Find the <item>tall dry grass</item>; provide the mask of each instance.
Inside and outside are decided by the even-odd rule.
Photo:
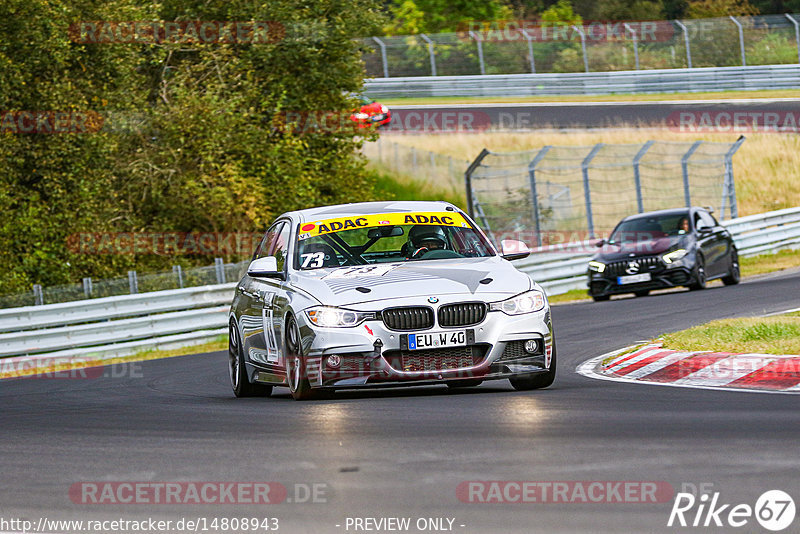
[[[468,134],[388,135],[386,140],[462,159],[473,159],[484,148],[497,152],[511,152],[535,149],[546,145],[589,146],[600,142],[614,144],[642,143],[650,139],[665,141],[689,141],[700,140],[731,143],[737,139],[737,134],[707,134],[695,135],[652,128],[584,131],[564,131],[554,130],[510,133],[504,132],[488,132]],[[795,134],[751,133],[733,158],[735,183],[740,216],[791,207],[800,206],[800,136]]]

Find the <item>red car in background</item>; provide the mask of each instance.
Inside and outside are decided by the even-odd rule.
[[[391,122],[391,112],[386,106],[374,101],[363,95],[358,95],[357,98],[362,104],[359,110],[355,112],[350,116],[351,120],[355,122],[359,128],[367,128],[373,126],[379,128],[388,124]]]

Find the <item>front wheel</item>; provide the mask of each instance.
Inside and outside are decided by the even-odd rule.
[[[698,254],[696,261],[695,269],[694,280],[689,286],[689,290],[703,290],[706,286],[706,276],[704,258]]]
[[[234,394],[238,397],[269,396],[272,391],[272,386],[263,384],[253,384],[248,379],[244,360],[241,341],[239,337],[238,329],[232,321],[229,328],[229,376]]]
[[[740,281],[740,269],[737,249],[733,248],[731,252],[730,263],[730,268],[727,276],[722,278],[722,282],[726,285],[737,285]]]
[[[595,295],[591,298],[596,302],[608,301],[610,299],[610,295]]]
[[[287,380],[291,395],[296,400],[308,400],[314,398],[314,392],[311,387],[308,378],[305,358],[303,357],[301,339],[299,329],[294,318],[290,316],[287,320],[286,331],[286,368]]]
[[[637,291],[634,293],[636,297],[644,297],[649,295],[650,291],[649,289],[647,290],[641,290]]]
[[[543,388],[550,386],[554,381],[556,373],[556,349],[554,342],[553,347],[553,352],[549,370],[544,373],[539,373],[534,375],[514,377],[509,378],[512,387],[518,391],[525,391]]]

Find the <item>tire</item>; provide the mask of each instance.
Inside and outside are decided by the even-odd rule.
[[[229,376],[233,391],[236,397],[245,397],[268,396],[272,393],[272,385],[258,384],[254,384],[249,381],[247,374],[243,355],[242,346],[239,333],[235,323],[231,322],[229,326]]]
[[[694,281],[688,286],[690,290],[694,291],[697,290],[703,290],[706,286],[706,281],[705,264],[703,256],[698,254],[695,265]]]
[[[608,301],[610,299],[610,295],[598,295],[596,296],[592,296],[592,299],[596,302]]]
[[[737,285],[740,281],[740,269],[738,257],[738,253],[736,249],[732,248],[730,260],[730,269],[727,276],[723,277],[722,281],[724,285]]]
[[[509,378],[512,387],[518,391],[526,391],[548,387],[553,383],[556,375],[556,348],[554,342],[553,347],[553,351],[550,369],[544,373],[538,373],[534,375],[514,377]]]
[[[634,293],[636,297],[645,297],[649,295],[650,291],[649,289],[645,290],[641,290],[634,292]]]
[[[302,352],[302,347],[299,329],[293,316],[289,316],[287,319],[285,340],[286,346],[285,354],[286,356],[286,367],[287,381],[292,397],[296,400],[309,400],[316,397],[316,392],[311,388],[306,371],[306,362]]]
[[[479,386],[483,381],[483,379],[463,379],[459,380],[447,381],[446,384],[448,387],[454,389]]]

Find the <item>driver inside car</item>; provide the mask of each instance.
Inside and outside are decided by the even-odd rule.
[[[418,225],[410,228],[406,249],[406,254],[409,259],[419,258],[429,251],[438,250],[446,250],[448,247],[448,242],[445,234],[443,230],[440,226],[430,225]]]

